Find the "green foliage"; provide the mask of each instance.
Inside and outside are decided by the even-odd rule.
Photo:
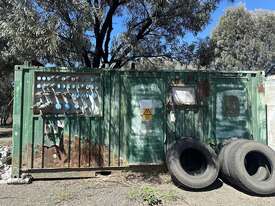
[[[140,200],[146,203],[147,205],[152,206],[159,205],[163,204],[164,201],[170,202],[172,201],[176,201],[178,198],[177,194],[173,191],[161,191],[153,187],[149,186],[144,186],[140,188],[135,188],[131,190],[128,194],[128,197],[135,200],[140,201]]]
[[[203,67],[209,67],[214,60],[215,58],[215,51],[214,53],[215,46],[212,40],[208,37],[204,39],[202,39],[197,43],[197,47],[194,53],[194,58],[196,62],[195,62],[198,67],[198,68]]]
[[[187,32],[197,33],[209,22],[210,15],[220,1],[221,0],[191,0],[187,1],[177,0],[141,0],[137,1],[129,0],[114,0],[110,1],[100,0],[82,0],[72,1],[66,0],[62,1],[46,0],[22,0],[18,1],[10,0],[0,0],[0,40],[3,46],[0,50],[0,55],[5,58],[12,56],[16,56],[20,61],[26,61],[37,60],[44,63],[53,63],[57,65],[70,66],[82,66],[98,68],[110,65],[118,69],[130,61],[134,61],[141,58],[164,57],[184,62],[189,55],[184,53],[191,51],[187,44],[181,40]]]
[[[260,70],[269,68],[272,63],[275,59],[275,11],[257,10],[252,12],[248,11],[242,6],[241,7],[229,9],[221,19],[218,26],[214,31],[212,36],[212,40],[214,44],[215,60],[213,63],[217,69],[236,70]]]

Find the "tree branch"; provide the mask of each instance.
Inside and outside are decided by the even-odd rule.
[[[90,68],[92,65],[88,55],[88,53],[84,48],[83,51],[82,55],[84,60],[85,66]]]
[[[109,26],[106,37],[104,48],[104,57],[103,57],[105,62],[107,63],[108,62],[109,50],[109,45],[111,38],[111,33],[113,29],[112,26],[112,22]]]
[[[102,57],[106,63],[107,61],[108,63],[109,47],[108,49],[110,41],[113,21],[113,17],[118,7],[122,4],[126,3],[128,1],[124,0],[120,1],[118,0],[114,0],[112,1],[111,1],[109,10],[108,11],[105,19],[101,29],[97,29],[100,28],[100,24],[98,25],[95,31],[96,37],[96,44],[95,55],[93,63],[93,67],[98,68],[100,65],[100,61]],[[105,39],[104,50],[103,49],[103,43]]]
[[[147,29],[151,26],[153,22],[151,18],[148,18],[146,22],[143,25],[138,33],[137,33],[135,41],[134,46],[138,43],[139,40],[143,39],[145,34],[146,34]],[[121,56],[122,58],[126,57],[131,50],[132,49],[128,46],[123,52]],[[113,58],[112,57],[113,61],[116,61],[115,68],[117,68],[121,67],[121,62],[123,61],[118,61]],[[121,46],[120,48],[122,48]]]

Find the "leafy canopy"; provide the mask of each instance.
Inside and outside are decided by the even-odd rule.
[[[239,70],[255,70],[268,69],[275,61],[275,11],[257,10],[252,12],[248,11],[242,6],[241,7],[229,9],[221,19],[217,27],[214,31],[212,37],[212,44],[214,44],[214,53],[215,59],[214,64],[218,69]]]
[[[185,51],[189,51],[188,45],[182,40],[186,32],[199,32],[209,21],[211,12],[215,9],[220,0],[99,0],[7,0],[0,0],[0,40],[2,44],[0,51],[2,57],[7,58],[11,56],[15,56],[22,60],[37,60],[43,63],[53,63],[57,65],[80,66],[99,68],[109,65],[115,68],[120,68],[128,62],[133,61],[139,58],[160,57],[165,57],[178,60],[184,62],[186,59]]]

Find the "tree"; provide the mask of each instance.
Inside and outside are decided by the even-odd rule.
[[[163,57],[178,60],[184,62],[188,56],[183,52],[191,50],[183,40],[183,38],[186,32],[199,32],[209,21],[211,12],[215,9],[220,0],[185,0],[187,1],[178,0],[67,0],[57,1],[53,0],[0,0],[0,39],[5,40],[5,49],[1,51],[1,55],[5,57],[12,56],[20,57],[20,60],[35,60],[45,63],[53,63],[57,65],[82,66],[97,68],[101,68],[110,65],[115,68],[119,68],[129,62],[140,58]]]
[[[204,39],[200,39],[197,43],[196,48],[194,52],[194,57],[192,58],[196,61],[195,63],[199,69],[200,68],[202,67],[205,68],[209,68],[214,60],[215,58],[215,45],[213,41],[208,37]]]
[[[212,36],[212,40],[214,44],[215,52],[215,59],[214,63],[217,69],[242,70],[258,70],[267,69],[271,66],[275,59],[275,12],[273,11],[260,10],[251,12],[246,10],[242,5],[241,7],[229,9],[221,19],[217,27],[214,31]]]
[[[12,114],[13,88],[13,75],[12,71],[13,71],[14,64],[18,64],[17,63],[14,59],[8,59],[4,60],[0,58],[0,126],[6,124],[9,116],[10,118]]]

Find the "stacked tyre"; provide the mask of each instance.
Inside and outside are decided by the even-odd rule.
[[[274,170],[275,164],[275,153],[272,149],[265,145],[256,142],[251,140],[234,140],[229,143],[223,147],[219,155],[219,160],[221,167],[221,173],[223,178],[224,178],[232,184],[240,188],[249,193],[260,195],[269,195],[275,193],[275,174]]]
[[[169,147],[166,156],[166,161],[168,169],[173,179],[182,186],[189,189],[202,189],[207,187],[213,184],[216,180],[218,176],[220,168],[218,157],[215,152],[210,146],[206,145],[195,139],[191,138],[184,138],[179,140],[173,144]]]
[[[251,194],[262,195],[268,195],[275,194],[275,174],[274,170],[275,166],[275,151],[263,144],[261,144],[251,140],[233,140],[228,142],[221,150],[218,157],[213,149],[209,146],[193,138],[183,138],[171,145],[168,149],[166,157],[166,161],[168,169],[173,179],[182,186],[189,189],[203,189],[213,184],[217,178],[220,170],[221,169],[222,178],[234,185]]]

